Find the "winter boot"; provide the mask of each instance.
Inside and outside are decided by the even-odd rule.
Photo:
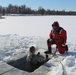
[[[68,50],[68,45],[65,46],[66,50],[67,52]]]
[[[46,54],[53,53],[51,51],[51,47],[48,47],[48,51],[43,52]]]
[[[47,53],[46,56],[46,61],[50,60],[49,59]]]

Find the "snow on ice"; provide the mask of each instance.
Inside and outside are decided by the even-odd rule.
[[[60,27],[61,26],[67,30],[67,33],[68,37],[67,42],[69,49],[68,53],[63,54],[65,55],[59,55],[58,53],[56,57],[51,57],[53,58],[49,60],[46,65],[48,66],[49,70],[47,73],[47,75],[76,75],[76,39],[75,41],[76,35],[74,34],[76,31],[76,16],[15,16],[13,17],[9,16],[5,16],[5,19],[0,19],[0,35],[1,33],[0,38],[0,63],[1,65],[1,61],[7,62],[12,61],[16,59],[22,57],[20,56],[25,56],[30,46],[33,45],[37,48],[36,49],[40,51],[41,52],[45,50],[47,50],[46,40],[47,40],[51,27],[51,25],[54,21],[58,21],[60,23]],[[53,48],[54,50],[54,47]]]

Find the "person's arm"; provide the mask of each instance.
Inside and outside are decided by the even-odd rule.
[[[67,35],[66,31],[64,30],[62,33],[62,34],[64,41],[63,40],[63,45],[66,45]]]
[[[50,38],[48,39],[53,39],[52,31],[51,29],[49,36]]]

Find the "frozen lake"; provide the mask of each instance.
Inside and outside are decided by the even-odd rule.
[[[68,37],[67,42],[71,42],[76,43],[76,39],[75,41],[76,35],[74,34],[76,31],[75,27],[76,29],[76,16],[5,16],[5,19],[0,19],[0,34],[4,35],[11,34],[18,34],[24,36],[37,36],[48,37],[51,29],[51,25],[54,21],[58,21],[61,27],[62,27],[67,30],[67,33]]]
[[[64,72],[64,75],[76,75],[76,39],[75,41],[76,35],[74,33],[76,32],[75,27],[76,29],[76,16],[5,16],[5,19],[0,19],[0,65],[2,64],[1,61],[5,62],[9,62],[15,60],[16,60],[26,55],[27,52],[30,46],[33,45],[37,48],[39,48],[40,54],[41,52],[42,51],[47,50],[46,41],[49,35],[51,29],[51,25],[54,21],[58,21],[61,27],[62,27],[67,30],[67,36],[68,34],[67,39],[68,37],[67,41],[69,49],[68,54],[67,56],[66,52],[64,55],[60,56],[59,56],[56,58],[53,57],[52,59],[47,62],[47,65],[46,65],[49,70],[47,73],[47,75],[62,75]],[[61,62],[64,68],[64,71],[60,63]],[[19,69],[18,71],[20,72],[16,72],[20,74],[21,74]],[[46,69],[44,66],[42,69]],[[39,72],[44,72],[42,71],[41,71]],[[2,69],[1,67],[0,70]],[[64,57],[64,61],[63,59]],[[0,72],[1,74],[1,70]],[[12,73],[14,73],[13,71]]]

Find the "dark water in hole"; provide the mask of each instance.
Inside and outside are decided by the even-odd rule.
[[[28,66],[26,62],[26,57],[24,57],[22,58],[17,60],[13,62],[7,63],[10,65],[21,70],[27,71],[28,72],[32,72],[38,68],[43,64],[45,63],[38,64],[36,65],[37,64],[33,65],[30,65],[32,66],[28,68]]]

